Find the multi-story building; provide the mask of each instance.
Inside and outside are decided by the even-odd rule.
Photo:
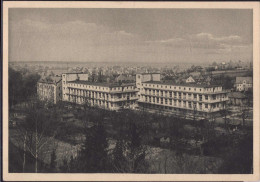
[[[236,84],[235,82],[236,90],[239,91],[248,91],[248,90],[253,88],[253,81],[252,77],[236,77]]]
[[[62,76],[62,100],[64,101],[68,101],[68,97],[69,95],[67,93],[68,89],[67,85],[68,87],[67,83],[73,81],[88,81],[88,77],[89,78],[87,73],[83,73],[81,72],[79,73],[63,73]]]
[[[141,89],[143,88],[142,84],[143,82],[152,81],[160,81],[161,79],[160,73],[139,73],[141,74],[136,74],[136,86],[138,91],[137,96],[139,100],[141,97]]]
[[[62,91],[61,87],[62,87],[61,77],[48,77],[44,79],[39,80],[37,84],[37,93],[40,100],[43,100],[51,102],[55,104],[59,101],[63,100],[62,99]]]
[[[227,95],[227,91],[222,88],[222,86],[207,85],[197,84],[183,84],[165,83],[157,81],[142,82],[142,87],[140,92],[141,96],[139,103],[141,106],[153,109],[159,109],[167,111],[171,111],[176,113],[183,114],[183,112],[188,113],[194,113],[195,110],[197,114],[206,116],[210,113],[214,113],[219,111],[224,108],[228,99]]]
[[[73,76],[73,74],[62,74],[63,90],[63,100],[66,101],[81,104],[87,103],[91,106],[97,106],[106,109],[113,110],[117,110],[123,107],[127,107],[131,108],[135,106],[137,98],[136,94],[137,92],[136,88],[135,83],[124,84],[114,83],[105,83],[91,82],[87,80],[83,80],[78,77]],[[85,79],[87,77],[81,77]]]

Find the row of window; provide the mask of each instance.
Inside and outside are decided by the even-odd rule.
[[[134,86],[119,87],[115,87],[111,88],[107,87],[95,86],[86,85],[82,84],[74,84],[70,83],[70,84],[67,85],[70,86],[74,86],[84,88],[89,88],[103,90],[115,90],[113,91],[119,90],[123,90],[123,88],[130,89],[134,89]],[[64,83],[65,85],[65,80]]]
[[[175,99],[177,97],[181,98],[186,99],[186,97],[189,99],[197,99],[198,96],[199,98],[199,100],[202,101],[202,95],[200,94],[195,94],[179,92],[163,91],[147,89],[145,89],[145,94],[161,96],[164,97],[162,96],[169,97],[173,97],[174,95]],[[217,97],[216,95],[212,95],[211,99],[216,101]],[[207,100],[209,99],[209,96],[208,95],[204,95],[204,99]],[[223,93],[222,95],[223,99],[225,96]]]
[[[69,99],[70,102],[75,102],[84,103],[86,101],[85,98],[73,96],[70,96]],[[96,104],[100,106],[102,106],[102,105],[107,107],[108,109],[109,107],[109,102],[97,100],[93,100],[89,102],[92,104]],[[121,106],[125,104],[125,103],[120,102],[118,103],[110,103],[110,107],[117,106]],[[126,103],[131,104],[135,104],[135,101],[126,101]]]
[[[69,92],[69,94],[73,94],[75,95],[92,97],[96,98],[100,97],[98,98],[107,98],[105,99],[113,98],[111,99],[116,98],[124,98],[135,97],[136,95],[135,93],[131,93],[119,94],[115,94],[113,95],[105,93],[101,93],[92,91],[86,91],[75,89],[70,89]]]
[[[159,104],[170,105],[182,107],[195,108],[197,108],[197,104],[195,102],[183,101],[178,101],[171,99],[165,99],[161,98],[149,97],[145,96],[145,102],[155,103]],[[200,111],[202,108],[202,103],[200,103],[198,104]],[[216,104],[212,104],[212,106],[214,109],[217,105],[218,107],[218,103]],[[208,104],[204,104],[204,105],[206,109],[208,108]]]
[[[221,90],[221,87],[203,88],[202,90],[202,88],[188,87],[175,86],[167,85],[162,85],[146,84],[142,84],[142,86],[146,86],[147,88],[147,86],[157,88],[171,89],[178,90],[176,89],[180,90],[195,91],[214,91],[215,89],[216,88],[219,90]]]

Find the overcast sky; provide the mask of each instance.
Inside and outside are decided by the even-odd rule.
[[[196,9],[131,9],[50,9],[26,9],[9,9],[9,61],[69,61],[106,62],[198,62],[239,60],[252,60],[252,10],[220,10],[212,9],[208,10]]]

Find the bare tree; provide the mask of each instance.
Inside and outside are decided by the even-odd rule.
[[[48,149],[48,144],[50,144],[56,135],[58,130],[57,129],[57,123],[58,118],[56,114],[55,115],[51,115],[47,112],[46,111],[42,103],[38,101],[33,101],[35,102],[31,105],[26,118],[25,121],[20,123],[17,128],[17,132],[20,137],[19,140],[22,141],[24,155],[23,164],[23,171],[25,170],[26,152],[28,152],[32,155],[35,160],[35,172],[37,173],[39,169],[38,162],[38,161],[44,157],[39,155],[44,155]]]

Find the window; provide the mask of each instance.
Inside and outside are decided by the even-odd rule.
[[[205,104],[205,108],[208,108],[208,104]]]
[[[190,108],[192,108],[191,102],[188,102],[189,109]]]
[[[202,103],[199,103],[199,109],[202,110]]]
[[[172,105],[172,99],[170,99],[170,105]]]
[[[199,100],[202,101],[202,95],[199,95]]]
[[[212,99],[215,100],[216,100],[216,95],[212,95]]]
[[[172,92],[169,92],[170,97],[172,97]]]
[[[163,104],[163,98],[161,98],[161,104]]]
[[[205,95],[205,100],[208,100],[208,95]]]
[[[159,103],[159,98],[157,98],[157,103]]]
[[[169,100],[165,99],[165,104],[169,104],[168,103],[167,101]]]
[[[183,93],[183,99],[186,99],[186,93]]]

